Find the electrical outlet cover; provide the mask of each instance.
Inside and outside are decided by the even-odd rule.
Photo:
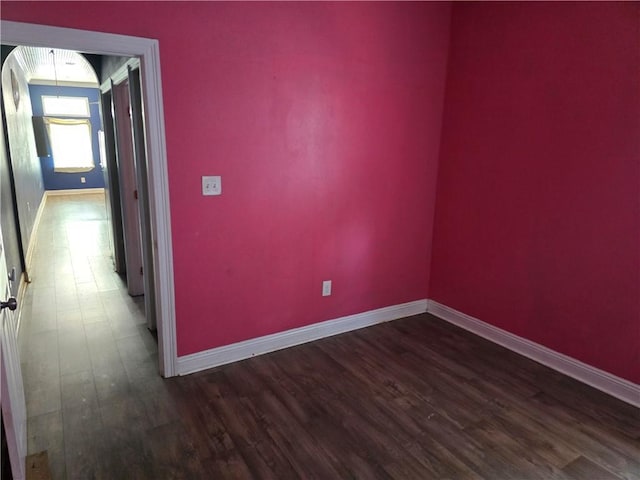
[[[202,176],[202,196],[210,196],[221,195],[221,176]]]

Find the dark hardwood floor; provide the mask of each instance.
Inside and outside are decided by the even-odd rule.
[[[61,309],[52,320],[37,305],[50,297],[39,296],[36,277],[27,307],[32,317],[24,350],[25,385],[27,390],[29,453],[47,449],[54,479],[312,479],[566,479],[571,480],[640,479],[640,410],[426,314],[379,325],[187,376],[163,380],[156,373],[157,344],[146,330],[137,303],[107,281],[96,279],[97,289],[85,309],[82,282],[76,283],[79,311]],[[68,287],[59,291],[53,285],[55,302],[64,297]]]
[[[68,395],[63,395],[63,422],[45,422],[36,435],[64,441],[67,478],[147,478],[151,479],[262,478],[541,479],[640,479],[640,411],[425,314],[297,347],[185,377],[162,380],[150,373],[122,376],[127,389],[102,401],[82,373],[68,380]]]

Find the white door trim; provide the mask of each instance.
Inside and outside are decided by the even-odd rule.
[[[159,44],[157,40],[137,37],[8,21],[1,20],[0,25],[0,41],[6,44],[68,49],[86,53],[121,56],[136,56],[140,58],[145,111],[149,170],[149,200],[152,220],[152,237],[154,250],[156,297],[157,323],[159,342],[159,360],[161,374],[166,377],[175,376],[177,358],[174,284],[167,160],[160,65]]]

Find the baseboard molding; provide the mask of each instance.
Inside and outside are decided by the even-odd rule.
[[[177,358],[177,375],[183,375],[226,364],[282,349],[332,336],[380,323],[422,313],[427,310],[427,300],[420,300],[383,308],[322,322],[228,345]]]
[[[428,300],[427,312],[431,314],[524,356],[593,387],[632,405],[640,408],[640,385],[623,379],[541,345],[513,334],[432,300]]]
[[[83,188],[79,189],[69,189],[53,190],[49,190],[45,191],[45,195],[48,196],[76,195],[83,194],[96,194],[105,192],[105,188]]]
[[[32,262],[32,258],[35,247],[37,235],[46,203],[47,199],[47,193],[46,190],[41,200],[35,217],[34,222],[31,233],[29,239],[29,243],[27,247],[27,251],[25,256],[26,274],[26,278],[27,284],[30,280],[29,277],[29,273],[31,266]]]

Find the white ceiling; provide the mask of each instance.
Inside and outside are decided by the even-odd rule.
[[[27,82],[37,84],[81,85],[99,87],[97,76],[92,66],[83,56],[74,51],[58,49],[22,46],[18,46],[12,52],[25,72]]]

